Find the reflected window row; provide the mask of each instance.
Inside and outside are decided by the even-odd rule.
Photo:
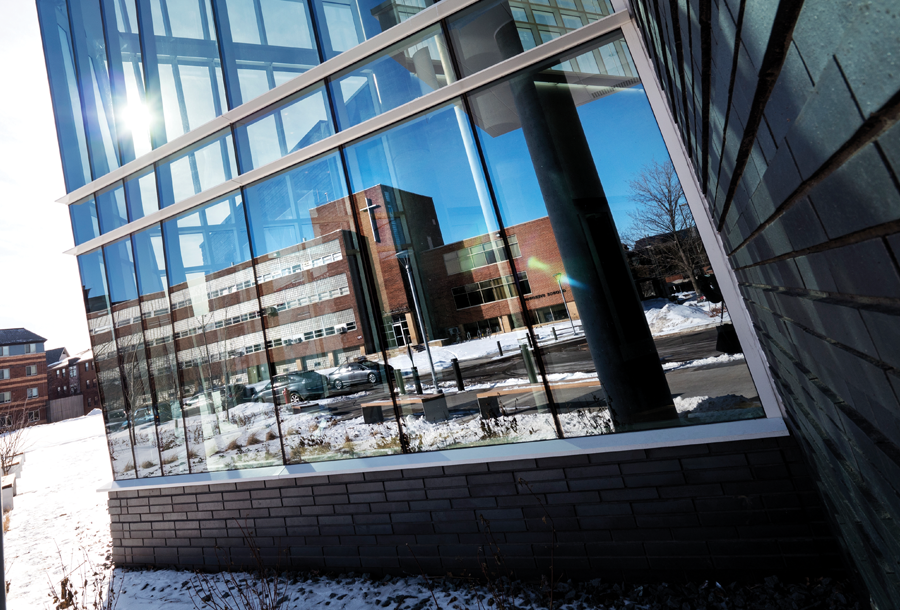
[[[67,191],[72,191],[276,87],[426,9],[434,0],[136,0],[37,0]],[[287,99],[236,129],[241,172],[258,167],[329,135],[390,110],[495,63],[612,13],[608,0],[562,0],[531,3],[485,0],[329,78],[327,83]],[[485,47],[482,30],[486,27],[508,27],[517,39],[510,44],[501,37]],[[189,160],[193,182],[204,182],[197,174],[210,159]],[[228,160],[207,170],[215,173],[236,163]],[[450,31],[451,50],[442,31]],[[607,65],[598,57],[595,69]],[[131,217],[143,209],[137,203]],[[162,206],[172,203],[162,196]]]
[[[115,478],[119,479],[228,470],[602,434],[763,416],[747,367],[729,372],[732,401],[703,408],[694,383],[665,370],[628,270],[607,197],[617,196],[623,173],[665,149],[645,96],[633,73],[614,76],[580,71],[579,59],[625,43],[618,32],[356,141],[78,257]],[[657,148],[633,145],[635,132]],[[222,140],[212,138],[205,146],[221,150]]]

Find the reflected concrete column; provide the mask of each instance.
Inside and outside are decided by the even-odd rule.
[[[566,84],[536,83],[532,76],[526,74],[510,80],[512,95],[554,234],[570,283],[582,326],[598,375],[609,398],[613,420],[619,427],[678,418],[670,391],[628,267],[597,170],[572,97]],[[500,48],[508,58],[523,51],[514,22],[509,21],[496,31],[495,37]]]
[[[491,199],[482,172],[482,166],[467,114],[460,103],[454,103],[453,107],[458,124],[461,138],[472,175],[487,231],[490,233],[498,230]],[[434,67],[433,61],[428,46],[414,52],[413,59],[416,76],[433,91],[439,90],[440,86]],[[444,42],[443,38],[438,38],[437,45],[439,56],[448,85],[456,81],[448,51]]]

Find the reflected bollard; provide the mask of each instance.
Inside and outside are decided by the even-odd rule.
[[[465,390],[463,379],[460,368],[457,358],[452,358],[451,363],[456,379],[457,389],[461,392]]]
[[[395,383],[399,390],[400,394],[408,394],[405,386],[405,381],[403,380],[402,373],[399,369],[394,369],[394,373]]]
[[[411,370],[412,370],[413,378],[415,386],[416,393],[420,395],[423,394],[422,386],[417,367],[413,366]]]
[[[497,342],[497,346],[499,353],[499,354],[502,358],[503,354],[503,351],[502,346],[499,340]]]
[[[538,383],[533,357],[531,351],[525,343],[520,344],[520,349],[528,377],[530,383],[534,384]]]
[[[555,327],[551,327],[552,332],[554,340],[554,341],[558,341],[558,337],[556,328]]]

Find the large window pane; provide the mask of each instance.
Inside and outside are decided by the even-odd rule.
[[[151,147],[150,134],[151,112],[147,104],[140,43],[140,31],[135,0],[101,0],[108,43],[107,49],[111,90],[114,104],[120,153],[123,164],[150,151]]]
[[[85,123],[92,168],[93,178],[97,179],[119,166],[118,147],[105,43],[99,0],[83,0],[68,3],[72,27],[72,41],[85,118]]]
[[[117,356],[122,382],[121,386],[135,460],[136,471],[139,478],[163,475],[159,450],[159,440],[156,426],[157,410],[153,400],[147,364],[147,355],[143,337],[133,254],[130,237],[103,247],[109,285],[113,327],[117,345]]]
[[[386,376],[393,373],[384,366],[369,305],[358,237],[339,155],[331,154],[250,186],[245,191],[253,239],[258,286],[266,331],[266,347],[276,374],[271,381],[257,386],[258,400],[277,405],[282,428],[287,462],[294,463],[400,452],[401,446]]]
[[[119,480],[136,478],[135,455],[133,449],[133,427],[123,389],[121,372],[118,365],[118,357],[110,308],[110,302],[102,250],[98,249],[78,257],[78,261],[81,278],[91,344],[101,400],[114,479]]]
[[[531,2],[507,0],[484,0],[450,17],[448,23],[451,41],[458,60],[462,76],[468,76],[555,38],[567,32],[611,14],[614,10],[608,0],[547,0],[539,2]],[[593,57],[578,58],[584,64],[579,66],[581,72],[622,74],[620,66],[609,66]]]
[[[154,146],[158,146],[191,130],[222,114],[227,108],[222,72],[211,7],[209,0],[137,0],[144,64],[147,77],[147,97],[151,135]]]
[[[233,108],[304,72],[319,63],[319,55],[316,47],[308,5],[305,0],[215,0],[215,10],[226,71],[230,106]]]
[[[279,426],[271,403],[255,401],[257,389],[270,377],[264,349],[265,342],[252,266],[242,198],[236,193],[169,220],[164,225],[169,284],[179,381],[184,397],[183,404],[191,468],[195,472],[249,468],[283,463]]]
[[[125,180],[124,185],[130,220],[133,221],[159,210],[159,205],[156,186],[156,176],[154,171],[151,167]]]
[[[92,197],[84,201],[76,204],[69,205],[70,217],[73,229],[74,240],[76,246],[99,236],[100,232],[96,204],[95,199]]]
[[[45,55],[63,171],[67,192],[74,191],[92,180],[88,154],[82,106],[76,76],[71,34],[66,3],[55,0],[38,0],[37,7]]]
[[[238,124],[235,128],[240,169],[243,173],[267,164],[335,133],[328,101],[323,86],[318,86],[298,93],[281,102],[273,108],[268,109]]]
[[[617,32],[470,95],[479,138],[507,231],[517,237],[517,268],[527,272],[528,312],[540,345],[539,351],[566,436],[582,436],[617,431],[763,416],[757,394],[744,362],[726,356],[711,370],[695,365],[706,358],[723,356],[714,349],[716,308],[693,292],[685,306],[659,299],[642,302],[632,276],[640,277],[632,255],[659,258],[672,242],[688,239],[696,230],[691,222],[668,232],[638,216],[647,211],[637,200],[634,183],[647,180],[655,159],[669,159],[648,102],[632,69],[622,35]],[[662,267],[644,284],[650,288],[677,281],[690,286],[692,276],[708,269],[708,261],[698,259],[688,268]],[[616,224],[641,232],[647,247],[626,257]],[[671,339],[661,335],[670,329],[681,330],[679,319],[706,319],[705,327]],[[689,217],[683,200],[672,198],[672,214]],[[674,173],[662,194],[681,192]]]
[[[169,475],[190,472],[186,447],[186,433],[179,391],[175,347],[168,296],[162,232],[158,224],[132,235],[144,341],[148,370],[158,422],[159,451],[164,474]]]
[[[455,80],[444,38],[439,25],[436,25],[397,44],[357,65],[338,74],[329,81],[329,87],[334,101],[339,129],[345,129],[441,88]]]
[[[126,208],[125,191],[122,183],[120,182],[115,185],[101,192],[96,195],[96,201],[99,217],[100,231],[104,234],[128,223],[128,216]]]
[[[430,0],[313,0],[322,52],[325,59],[329,59],[402,22],[434,3]]]
[[[226,130],[204,140],[172,157],[167,158],[158,164],[157,171],[159,182],[161,207],[167,207],[235,177],[237,173],[233,142],[231,132]]]
[[[494,443],[556,438],[556,429],[531,351],[517,290],[504,291],[502,287],[516,280],[507,255],[488,265],[484,252],[499,239],[506,250],[481,168],[468,117],[458,101],[347,147],[346,156],[362,239],[372,267],[382,325],[388,342],[389,364],[403,374],[402,393],[397,396],[411,450],[418,451]],[[452,359],[458,359],[465,389],[459,392],[452,370]],[[459,263],[476,253],[482,260],[464,270]],[[417,398],[417,375],[426,396]],[[433,377],[444,394],[436,396]]]

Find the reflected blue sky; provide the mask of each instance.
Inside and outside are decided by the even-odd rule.
[[[620,233],[627,230],[633,223],[628,213],[635,208],[630,199],[629,181],[652,159],[659,161],[668,160],[668,154],[642,86],[636,86],[578,107],[578,112],[615,221]],[[517,129],[493,138],[477,127],[479,139],[489,160],[493,185],[500,201],[510,202],[502,209],[506,225],[518,224],[546,215],[546,211],[522,131]]]

